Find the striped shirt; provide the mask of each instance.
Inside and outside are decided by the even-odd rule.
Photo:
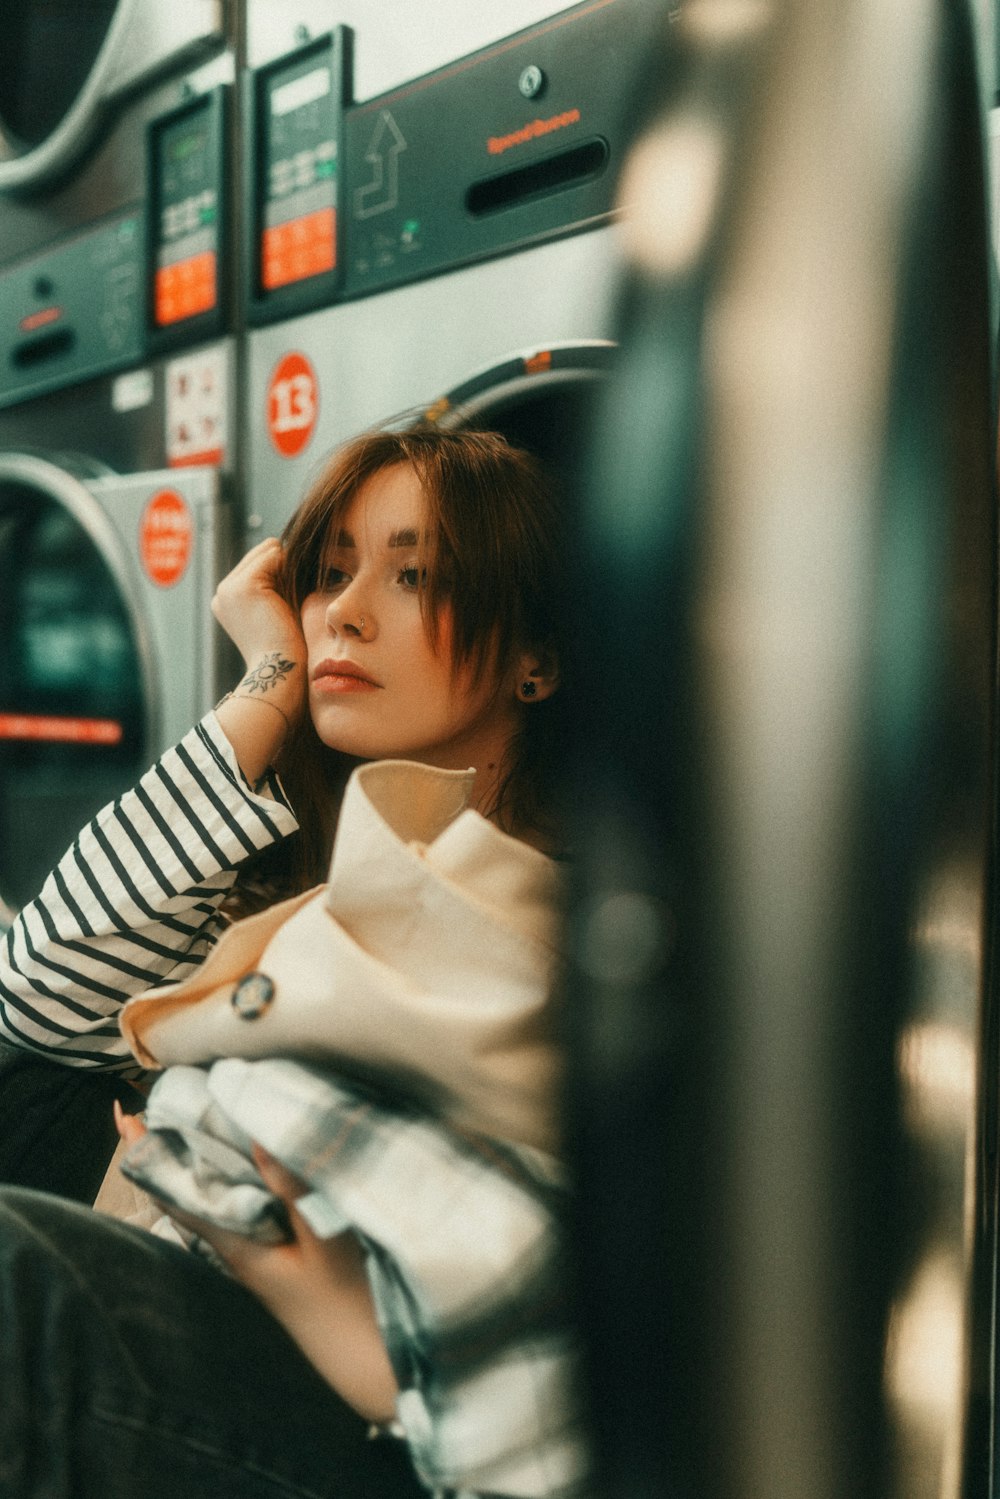
[[[186,976],[203,959],[227,923],[219,908],[231,889],[239,866],[249,855],[296,831],[297,821],[275,776],[269,775],[254,789],[243,777],[229,742],[212,712],[148,770],[135,787],[102,809],[81,833],[47,879],[38,897],[23,909],[0,945],[0,1043],[53,1055],[62,1064],[134,1075],[139,1071],[118,1027],[118,1013],[128,998],[155,985]]]
[[[223,1087],[218,1099],[235,1123],[310,1184],[299,1206],[321,1237],[353,1226],[361,1239],[381,1328],[400,1384],[396,1424],[428,1489],[460,1499],[506,1494],[524,1499],[582,1499],[589,1491],[587,1456],[576,1395],[576,1357],[562,1231],[568,1193],[559,1164],[539,1151],[449,1129],[443,1122],[364,1094],[331,1074],[294,1062],[225,1060],[211,1069],[169,1068],[152,1092],[147,1116],[151,1131],[130,1154],[130,1175],[173,1203],[218,1220],[228,1187],[219,1171],[197,1174],[208,1195],[188,1201],[194,1177],[171,1156],[171,1140],[203,1141],[216,1168],[225,1139],[204,1137],[200,1107],[164,1122],[159,1112],[175,1107],[178,1083]],[[0,955],[0,1042],[51,1054],[63,1064],[139,1072],[118,1027],[118,1014],[128,997],[188,974],[205,956],[227,923],[220,909],[243,859],[294,831],[298,824],[275,777],[249,787],[213,714],[208,715],[127,793],[101,811],[83,831],[7,934]]]

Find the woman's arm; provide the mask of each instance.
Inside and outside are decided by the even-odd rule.
[[[203,959],[225,922],[219,911],[244,858],[296,830],[297,822],[276,780],[270,776],[255,789],[243,776],[234,749],[212,713],[146,772],[136,787],[103,809],[85,828],[46,881],[38,897],[23,909],[0,947],[0,1041],[50,1054],[67,1065],[135,1071],[135,1064],[118,1028],[117,1013],[129,997],[165,980],[184,976]]]
[[[219,721],[235,751],[242,771],[254,783],[274,762],[286,736],[302,714],[306,698],[306,649],[298,617],[277,591],[276,581],[284,557],[279,541],[269,537],[248,552],[220,584],[212,601],[212,613],[239,649],[247,667],[244,677],[217,709]]]
[[[305,702],[306,651],[297,617],[276,589],[283,554],[279,542],[269,538],[247,553],[218,586],[212,612],[240,650],[248,670],[232,694],[145,774],[135,788],[103,809],[84,830],[8,933],[0,951],[0,1042],[48,1053],[67,1065],[137,1071],[117,1024],[118,1012],[129,997],[166,980],[183,977],[203,959],[224,924],[219,909],[246,857],[294,831],[298,824],[275,778],[268,771]]]

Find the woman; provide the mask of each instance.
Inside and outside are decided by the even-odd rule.
[[[285,1164],[253,1151],[262,1186],[284,1213],[284,1236],[255,1239],[197,1218],[185,1220],[229,1267],[229,1277],[175,1246],[34,1193],[7,1191],[0,1202],[0,1345],[6,1398],[0,1415],[0,1491],[9,1494],[398,1494],[414,1486],[402,1443],[363,1440],[369,1424],[403,1434],[426,1486],[530,1494],[572,1490],[583,1480],[568,1384],[565,1313],[557,1307],[558,1175],[547,1151],[551,1142],[551,1022],[534,1015],[524,1055],[544,1058],[509,1128],[489,1128],[494,1112],[471,1057],[468,1085],[430,1051],[403,1073],[343,1046],[347,1081],[323,1095],[339,1126],[364,1114],[372,1175],[398,1145],[400,1160],[432,1163],[424,1221],[468,1184],[470,1209],[455,1216],[487,1230],[469,1239],[470,1256],[491,1238],[494,1281],[463,1299],[443,1285],[437,1302],[415,1283],[408,1245],[426,1229],[410,1181],[391,1182],[379,1212],[407,1204],[398,1248],[344,1210],[343,1182],[332,1181],[333,1208],[345,1215],[317,1228],[315,1180],[307,1198],[300,1177],[331,1157],[330,1136]],[[336,456],[287,529],[283,545],[266,540],[223,580],[212,607],[248,669],[236,689],[128,794],[96,818],[20,918],[0,974],[3,1034],[14,1044],[58,1052],[69,1065],[127,1070],[130,1058],[118,1021],[128,998],[176,980],[179,995],[216,943],[226,910],[261,905],[261,891],[292,891],[296,914],[326,873],[330,837],[348,771],[384,759],[407,761],[401,774],[447,780],[458,775],[472,821],[462,825],[548,893],[557,882],[547,781],[553,740],[546,718],[558,683],[552,600],[558,554],[554,497],[527,457],[490,434],[381,433],[354,442]],[[347,882],[347,904],[364,908],[364,870]],[[537,951],[544,921],[535,904],[527,946]],[[495,1225],[517,1226],[508,1263]],[[423,846],[395,840],[397,856],[423,858]],[[143,1153],[139,1122],[120,1121]],[[534,1403],[530,1421],[503,1418]]]

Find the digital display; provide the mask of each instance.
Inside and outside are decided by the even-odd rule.
[[[220,189],[217,140],[211,113],[214,102],[210,95],[193,110],[189,109],[157,127],[153,139],[153,229],[155,254],[152,315],[155,326],[164,329],[214,310],[218,302],[219,218]]]
[[[270,101],[272,117],[279,117],[304,108],[308,105],[328,97],[331,89],[331,72],[329,66],[317,66],[284,84],[279,84],[271,90]]]
[[[274,71],[266,82],[264,203],[260,235],[260,281],[267,292],[332,271],[336,265],[336,217],[338,149],[332,67],[309,56]]]
[[[175,139],[169,139],[165,151],[166,159],[171,167],[182,166],[193,157],[203,157],[206,148],[207,136],[204,130],[197,128],[179,131]]]

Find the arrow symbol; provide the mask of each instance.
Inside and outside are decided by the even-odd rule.
[[[364,158],[371,168],[370,180],[355,191],[354,218],[363,219],[394,208],[399,202],[399,154],[407,148],[407,142],[389,111],[382,110]]]

